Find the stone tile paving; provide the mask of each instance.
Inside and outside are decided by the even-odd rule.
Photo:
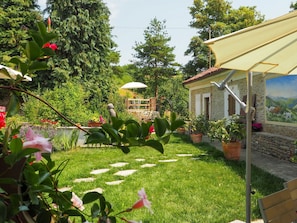
[[[110,166],[115,167],[122,167],[129,164],[130,163],[124,162],[117,162],[119,163],[110,164]]]
[[[114,175],[121,176],[128,176],[132,174],[138,170],[130,169],[132,170],[125,170],[119,171],[115,173],[114,174]]]
[[[134,160],[137,160],[135,161],[142,162],[146,160],[142,158],[138,158]]]
[[[192,157],[194,155],[192,154],[176,154],[176,156],[183,157]]]
[[[89,190],[84,192],[84,193],[93,192],[97,192],[101,194],[103,193],[103,189],[101,188],[96,188]]]
[[[91,177],[87,177],[89,178],[79,178],[74,180],[75,183],[86,182],[91,182],[95,180],[95,178]]]
[[[57,189],[61,192],[69,191],[72,190],[72,187],[64,187]]]
[[[123,182],[125,181],[123,180],[116,180],[118,181],[105,182],[107,185],[117,185],[122,183]]]
[[[152,167],[156,166],[156,164],[150,164],[146,163],[148,164],[144,164],[140,166],[141,168]]]
[[[159,160],[158,162],[168,163],[169,162],[176,162],[178,160],[176,159],[170,159],[166,160]]]
[[[104,173],[109,171],[111,169],[96,169],[98,170],[94,170],[89,173],[94,174],[96,175]]]

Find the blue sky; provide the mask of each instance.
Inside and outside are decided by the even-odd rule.
[[[273,78],[266,81],[266,94],[267,96],[276,97],[297,98],[297,87],[296,89],[297,83],[297,76],[295,75],[287,75],[289,76],[284,76],[277,78]]]
[[[144,42],[144,38],[143,34],[145,29],[149,26],[150,21],[154,18],[156,18],[161,21],[166,20],[166,29],[171,39],[169,45],[175,48],[176,61],[184,65],[190,58],[184,56],[184,52],[187,50],[191,37],[195,36],[196,30],[189,27],[191,19],[188,8],[193,5],[193,0],[104,0],[107,4],[111,12],[111,26],[114,27],[113,32],[115,42],[118,44],[118,49],[121,54],[121,65],[126,64],[133,58],[134,51],[131,47],[135,46],[135,42]],[[293,0],[233,0],[232,6],[237,9],[240,5],[255,6],[257,10],[264,14],[266,19],[275,18],[290,11],[289,6]],[[37,0],[43,9],[46,0]]]

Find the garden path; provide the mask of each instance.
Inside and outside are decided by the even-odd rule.
[[[116,175],[126,177],[127,177],[139,170],[133,169],[128,169],[126,170],[122,170],[115,173],[113,174]],[[98,175],[106,173],[108,173],[110,169],[108,168],[105,168],[101,169],[97,169],[90,172],[90,174],[94,175]],[[95,180],[95,177],[89,177],[85,178],[79,178],[74,180],[75,183],[81,183],[93,181]],[[122,162],[118,162],[116,163],[110,164],[111,167],[123,167],[129,164],[130,163]],[[140,164],[140,168],[151,168],[158,165],[156,164],[158,163],[145,163],[141,165]],[[120,184],[124,182],[124,180],[119,180],[115,181],[105,182],[105,184],[111,186]],[[176,162],[179,160],[177,159],[165,159],[163,160],[158,160],[159,163],[167,163]],[[102,188],[95,188],[84,192],[86,193],[88,192],[95,191],[101,193],[103,193],[104,189]],[[181,158],[183,157],[187,158],[188,157],[192,158],[193,154],[176,154],[176,156]],[[263,223],[263,219],[259,219],[252,222],[253,223]],[[243,223],[245,222],[239,220],[235,220],[231,222],[229,223]],[[141,162],[145,162],[145,159],[140,158],[142,159],[136,159],[136,161]],[[65,191],[69,188],[64,188]]]

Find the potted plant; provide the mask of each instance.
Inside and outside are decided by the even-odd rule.
[[[210,121],[209,123],[209,127],[208,136],[209,136],[211,140],[217,139],[222,142],[222,145],[225,157],[228,159],[235,160],[239,160],[240,156],[241,144],[241,140],[244,138],[245,134],[245,128],[244,124],[239,120],[241,120],[239,115],[234,114],[234,115],[227,117],[229,118],[224,118],[220,120],[214,121]]]
[[[196,116],[191,119],[189,124],[189,128],[190,136],[193,142],[194,143],[198,143],[202,141],[202,136],[206,134],[207,133],[209,124],[207,119],[205,115],[201,114],[201,115]]]

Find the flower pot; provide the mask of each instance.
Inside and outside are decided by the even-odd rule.
[[[199,133],[197,134],[193,134],[193,132],[190,136],[193,143],[199,143],[203,140],[202,139],[203,134]]]
[[[184,127],[179,127],[181,128],[177,128],[177,133],[181,134],[185,134],[185,130],[186,131]]]
[[[229,160],[238,160],[240,159],[241,143],[242,142],[227,142],[229,143],[222,142],[222,145],[225,158]]]
[[[103,124],[100,122],[99,122],[92,121],[88,122],[88,127],[99,127]]]

